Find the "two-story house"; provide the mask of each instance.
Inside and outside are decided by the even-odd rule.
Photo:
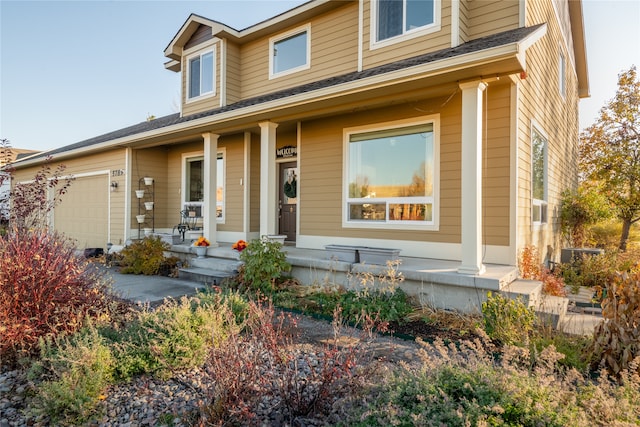
[[[139,237],[140,225],[172,234],[182,211],[191,211],[193,221],[212,242],[226,243],[277,234],[298,248],[321,249],[328,244],[402,248],[401,256],[455,261],[459,275],[483,276],[488,264],[516,266],[518,250],[529,243],[537,246],[548,258],[560,257],[558,214],[561,191],[577,184],[578,99],[589,94],[581,0],[401,0],[313,1],[240,31],[204,16],[190,15],[165,48],[166,69],[181,75],[181,112],[145,122],[50,151],[55,161],[64,163],[76,180],[51,219],[54,227],[77,239],[80,246],[99,247]],[[18,164],[17,178],[28,179],[44,157],[34,157]],[[141,207],[141,201],[154,201],[151,211]],[[144,185],[143,177],[153,177],[153,185]],[[138,200],[134,190],[146,190]]]

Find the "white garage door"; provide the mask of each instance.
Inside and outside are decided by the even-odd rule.
[[[78,248],[105,248],[108,241],[108,199],[109,193],[108,174],[78,178],[72,182],[67,193],[63,195],[61,204],[55,208],[54,217],[54,225],[56,230],[77,241]]]

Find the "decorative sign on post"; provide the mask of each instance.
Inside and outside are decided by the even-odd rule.
[[[295,146],[285,146],[276,150],[276,158],[283,158],[296,157],[297,155],[297,147]]]

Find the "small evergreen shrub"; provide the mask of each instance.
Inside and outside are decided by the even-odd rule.
[[[520,344],[518,345],[527,344],[535,323],[535,314],[533,309],[527,307],[519,298],[514,300],[503,296],[499,294],[493,294],[489,291],[487,299],[482,305],[482,312],[484,323],[484,328],[488,336],[504,345]]]
[[[18,357],[38,354],[38,339],[78,331],[82,326],[86,317],[99,318],[109,315],[109,307],[113,299],[110,293],[110,284],[100,270],[83,258],[76,255],[73,243],[57,233],[36,230],[31,232],[12,232],[0,239],[0,359],[3,365],[15,362]]]
[[[168,260],[164,253],[170,249],[170,245],[157,236],[147,236],[141,240],[136,241],[124,248],[121,252],[122,259],[120,272],[124,274],[134,274],[155,275],[159,274],[163,266],[167,264]],[[177,263],[177,258],[172,261]]]

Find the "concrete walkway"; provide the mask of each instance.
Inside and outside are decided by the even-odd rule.
[[[186,295],[194,295],[198,289],[202,289],[202,284],[175,278],[160,276],[151,276],[128,274],[122,274],[113,268],[108,270],[108,274],[113,278],[113,288],[120,297],[142,304],[159,302],[169,297],[177,299]]]

